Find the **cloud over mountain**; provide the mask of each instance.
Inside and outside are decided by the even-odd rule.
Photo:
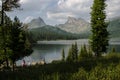
[[[76,17],[77,18],[81,17],[88,21],[90,20],[90,11],[91,11],[90,7],[92,6],[93,0],[33,0],[35,1],[31,0],[20,0],[21,6],[24,9],[21,11],[16,11],[7,13],[13,18],[14,16],[18,16],[20,19],[21,20],[23,21],[30,16],[33,18],[39,17],[39,16],[43,18],[44,19],[46,23],[51,24],[55,24],[62,23],[66,21],[68,16]],[[115,17],[120,16],[119,14],[120,12],[120,0],[108,0],[106,1],[107,5],[106,11],[107,13],[107,18],[111,18]]]

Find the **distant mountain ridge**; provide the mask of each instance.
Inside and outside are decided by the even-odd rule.
[[[80,34],[78,33],[84,33],[86,31],[90,30],[90,24],[88,22],[81,18],[75,19],[77,18],[72,17],[68,17],[67,22],[66,20],[65,24],[60,24],[56,26],[59,27],[59,28],[68,32]]]
[[[76,33],[77,34],[86,32],[90,31],[90,24],[88,22],[81,18],[77,18],[79,19],[72,17],[68,17],[67,21],[63,24],[60,24],[54,27],[57,27],[65,31],[72,33]],[[30,24],[29,22],[28,24],[29,28],[28,26],[29,29],[43,27],[41,26],[46,26],[47,25],[42,18],[39,17],[39,18],[31,20]]]
[[[56,26],[46,25],[46,24],[43,19],[39,17],[39,18],[31,20],[30,24],[29,22],[28,25],[28,30],[30,34],[34,40],[34,41],[41,40],[49,40],[64,39],[70,39],[68,40],[73,39],[88,38],[88,33],[85,32],[90,32],[86,30],[88,30],[88,27],[89,23],[84,20],[80,18],[77,19],[72,17],[68,17],[68,19],[66,23],[64,24],[60,24],[64,26],[65,25],[64,29],[58,26]],[[67,31],[67,29],[69,30],[71,31]],[[84,24],[85,26],[85,27],[83,26]],[[70,32],[73,31],[75,32]],[[81,30],[81,34],[80,32]],[[79,31],[76,31],[77,30]]]
[[[91,33],[90,29],[91,31],[90,23],[89,23],[83,19],[79,18],[77,19],[73,17],[68,17],[68,19],[64,24],[60,24],[56,26],[51,26],[46,24],[43,19],[39,17],[40,18],[34,19],[29,23],[28,24],[29,28],[28,29],[30,32],[31,33],[33,34],[31,35],[35,37],[33,38],[39,39],[42,37],[40,36],[44,36],[41,38],[50,40],[52,39],[76,39],[85,38],[89,38],[89,37]],[[110,34],[109,37],[111,38],[115,38],[120,39],[120,17],[116,17],[118,18],[111,19],[108,24],[108,30]],[[52,38],[54,36],[56,37]],[[46,38],[44,37],[47,36]],[[51,39],[49,38],[51,37]]]

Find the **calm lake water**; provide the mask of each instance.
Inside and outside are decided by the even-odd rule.
[[[53,61],[54,60],[60,60],[62,57],[62,49],[66,50],[65,51],[65,55],[67,58],[69,48],[72,46],[70,45],[76,42],[77,42],[79,50],[81,46],[85,44],[88,45],[88,40],[86,39],[82,39],[80,40],[65,40],[51,41],[38,41],[37,44],[34,45],[33,50],[34,50],[32,54],[29,56],[24,58],[27,63],[30,62],[30,63],[35,62],[39,62],[39,61],[44,59],[46,62],[47,63],[49,63]],[[110,41],[110,45],[108,51],[110,51],[114,46],[116,50],[118,52],[120,52],[120,41]],[[21,65],[22,61],[23,60],[20,60],[16,62],[18,64],[16,65]]]

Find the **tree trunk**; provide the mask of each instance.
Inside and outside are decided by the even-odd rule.
[[[7,69],[9,66],[9,62],[8,61],[6,48],[5,41],[6,43],[5,35],[4,22],[4,13],[3,0],[2,1],[2,5],[1,16],[1,20],[2,32],[3,40],[3,44],[4,48],[3,48],[5,56],[6,64]]]
[[[3,8],[3,2],[2,2],[2,10],[1,10],[1,25],[3,26],[4,23],[4,8]],[[3,1],[3,0],[2,0]]]
[[[97,51],[96,53],[95,51],[95,57],[99,57],[100,55],[101,54]]]
[[[15,69],[15,66],[14,65],[15,61],[12,61],[12,71],[16,70]]]
[[[8,58],[6,58],[6,67],[9,68],[9,65]]]

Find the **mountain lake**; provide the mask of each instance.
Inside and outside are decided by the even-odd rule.
[[[69,49],[73,43],[74,44],[76,42],[77,42],[78,48],[80,51],[80,47],[85,44],[86,45],[88,45],[88,39],[81,39],[79,40],[65,40],[49,41],[38,41],[37,44],[34,44],[33,49],[34,50],[32,54],[30,56],[26,57],[24,57],[25,62],[26,60],[26,64],[29,63],[34,63],[32,62],[36,63],[42,60],[45,60],[46,63],[50,63],[54,60],[58,60],[62,59],[62,52],[63,48],[65,52],[65,57],[67,57]],[[116,51],[116,52],[120,52],[120,41],[116,41],[112,40],[108,43],[110,43],[108,48],[108,52],[110,52],[110,50],[114,47]],[[19,60],[15,63],[19,66],[20,66],[22,62],[23,58],[22,60]]]

